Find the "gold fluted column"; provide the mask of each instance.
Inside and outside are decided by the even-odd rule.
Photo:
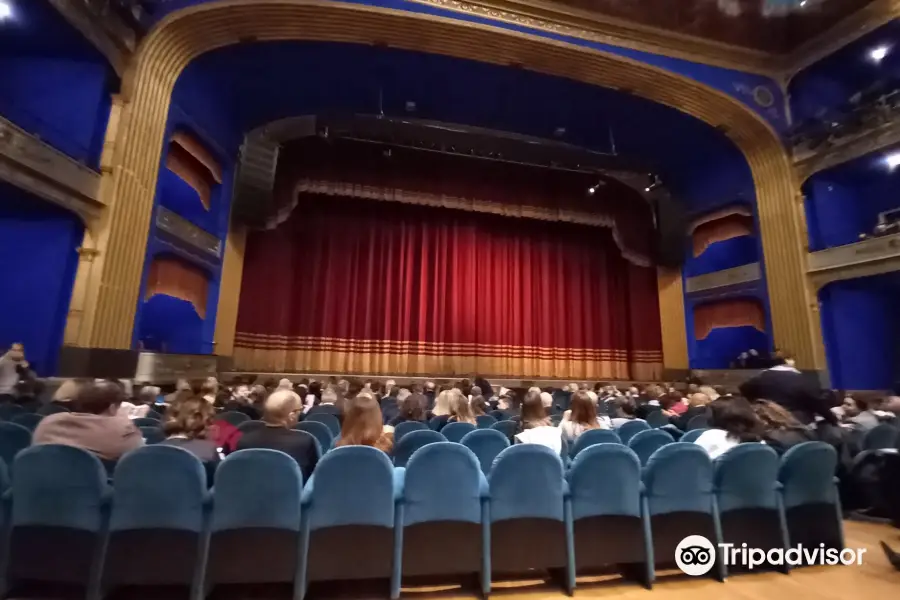
[[[113,170],[107,175],[114,202],[111,209],[107,251],[100,270],[97,302],[93,304],[89,339],[92,345],[121,348],[129,346],[168,106],[175,79],[191,60],[204,52],[245,41],[304,40],[356,43],[433,53],[501,65],[515,64],[532,71],[620,89],[678,109],[723,130],[744,153],[754,176],[769,284],[776,343],[795,352],[802,367],[813,363],[813,346],[808,307],[804,294],[804,276],[797,238],[797,221],[791,207],[794,185],[792,167],[776,134],[762,118],[731,96],[683,76],[624,57],[526,33],[444,17],[324,0],[222,0],[176,11],[161,21],[146,37],[126,78],[125,93],[128,101],[122,114]]]
[[[239,298],[241,285],[244,261],[244,254],[247,232],[246,227],[232,223],[225,244],[222,272],[219,289],[218,306],[216,316],[215,339],[216,354],[223,356],[233,355]]]
[[[680,269],[671,269],[659,268],[657,278],[658,287],[660,320],[662,339],[663,363],[664,369],[681,370],[689,368],[682,273]]]

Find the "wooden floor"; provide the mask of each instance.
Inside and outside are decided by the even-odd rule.
[[[730,576],[724,584],[706,577],[694,578],[678,574],[658,573],[658,579],[651,591],[637,584],[616,579],[596,581],[590,578],[579,578],[575,597],[620,600],[644,599],[649,600],[835,600],[861,599],[870,600],[900,600],[900,571],[895,570],[883,554],[878,541],[886,541],[896,550],[900,550],[900,530],[882,525],[847,521],[845,525],[846,547],[851,548],[863,548],[867,549],[861,566],[831,566],[799,568],[786,575],[779,573],[758,573]],[[509,600],[562,600],[567,598],[558,586],[540,582],[498,583],[494,584],[492,599]],[[455,589],[425,588],[404,588],[401,600],[471,600],[477,597],[472,591]]]

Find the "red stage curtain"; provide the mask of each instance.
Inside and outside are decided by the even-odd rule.
[[[713,329],[746,326],[751,326],[762,332],[766,331],[764,308],[758,299],[739,298],[712,302],[696,306],[694,310],[694,333],[697,340],[705,339]]]
[[[528,378],[619,379],[652,379],[661,375],[661,340],[655,269],[636,266],[622,258],[608,231],[603,229],[409,205],[302,195],[291,218],[273,231],[255,232],[247,240],[234,358],[239,370],[456,376],[480,374]]]
[[[145,294],[145,301],[155,295],[162,294],[181,299],[191,303],[199,316],[205,319],[209,283],[207,274],[202,270],[176,257],[164,256],[156,256],[150,264]]]

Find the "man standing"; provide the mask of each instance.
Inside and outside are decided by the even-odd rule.
[[[13,343],[10,348],[0,359],[0,402],[7,402],[14,401],[18,392],[19,383],[23,380],[28,380],[31,376],[28,362],[25,358],[24,346],[20,343]]]

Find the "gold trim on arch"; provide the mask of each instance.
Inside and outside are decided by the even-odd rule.
[[[208,51],[245,41],[308,40],[380,45],[502,65],[516,64],[535,72],[577,80],[599,86],[630,90],[635,94],[678,109],[724,130],[746,156],[756,184],[761,235],[767,266],[774,332],[778,345],[794,351],[802,368],[814,366],[815,327],[809,305],[801,224],[792,201],[797,187],[791,163],[774,130],[761,118],[735,98],[686,77],[630,59],[534,35],[442,17],[332,1],[306,0],[228,0],[183,9],[164,18],[146,37],[124,81],[125,108],[112,173],[105,175],[111,198],[116,199],[109,212],[110,232],[105,249],[106,259],[94,284],[98,290],[83,345],[116,348],[130,347],[137,300],[169,104],[176,78],[191,60]]]

